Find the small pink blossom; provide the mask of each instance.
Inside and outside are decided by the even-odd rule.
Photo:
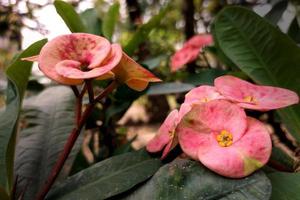
[[[203,85],[204,86],[200,86],[189,91],[185,96],[185,103],[191,103],[189,104],[196,103],[204,103],[208,102],[212,100],[219,99],[224,99],[224,97],[217,91],[215,87],[211,86]]]
[[[213,39],[211,35],[209,34],[201,34],[194,36],[186,42],[183,46],[183,48],[176,52],[171,58],[171,71],[176,71],[181,68],[186,64],[193,61],[198,57],[199,53],[202,49],[204,47],[213,43]]]
[[[297,94],[290,90],[282,88],[277,87],[265,86],[261,86],[253,84],[230,75],[227,75],[216,78],[214,82],[215,86],[220,93],[225,97],[230,100],[237,103],[241,107],[250,109],[259,110],[263,110],[263,111],[281,108],[294,104],[296,104],[299,102],[299,98]]]
[[[240,178],[248,175],[264,165],[268,160],[270,156],[272,147],[270,137],[267,130],[262,123],[257,120],[247,117],[242,109],[234,104],[224,100],[214,100],[207,103],[194,104],[189,112],[183,117],[176,130],[181,148],[188,155],[192,158],[199,161],[204,165],[213,171],[221,175],[234,178]]]
[[[169,113],[169,114],[159,129],[157,135],[148,143],[146,147],[147,151],[152,152],[152,153],[161,151],[164,148],[163,153],[161,158],[164,159],[167,155],[178,143],[177,135],[176,132],[176,128],[181,119],[190,109],[190,105],[188,104],[182,104],[180,109],[179,111],[176,109]]]

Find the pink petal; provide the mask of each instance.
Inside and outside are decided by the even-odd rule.
[[[183,48],[176,52],[171,58],[171,71],[176,71],[181,68],[186,64],[195,60],[198,56],[203,47],[209,45],[213,43],[213,39],[211,35],[209,34],[200,34],[194,36],[186,42],[183,46]]]
[[[272,147],[271,140],[269,135],[266,129],[262,123],[252,118],[247,118],[248,128],[246,132],[242,138],[234,143],[228,147],[221,147],[217,142],[214,136],[212,134],[209,142],[208,142],[199,147],[198,156],[201,163],[213,171],[219,174],[227,177],[236,178],[240,178],[248,175],[264,165],[268,160],[270,156]]]
[[[178,114],[178,110],[173,110],[173,111],[169,113],[169,114],[159,129],[157,135],[148,143],[146,147],[147,151],[152,152],[158,152],[160,151],[172,140],[171,133],[174,132],[177,125],[176,120],[177,122]]]
[[[90,34],[84,33],[74,33],[72,34],[64,35],[56,37],[45,45],[41,50],[38,60],[39,64],[39,68],[43,71],[45,75],[54,80],[63,84],[74,85],[79,84],[83,81],[79,79],[72,79],[62,76],[56,72],[56,64],[64,60],[72,60],[80,62],[83,66],[85,63],[88,67],[90,63],[92,67],[101,63],[107,56],[110,52],[111,49],[110,44],[105,38],[98,36]]]
[[[185,103],[201,103],[206,102],[217,99],[224,99],[224,97],[218,92],[217,91],[215,87],[211,86],[203,85],[205,86],[200,86],[189,91],[185,96]]]
[[[214,134],[219,134],[223,129],[231,133],[233,137],[233,142],[239,140],[243,135],[245,131],[247,126],[246,121],[246,115],[243,109],[234,104],[224,100],[213,100],[209,102],[204,104],[195,104],[192,108],[189,114],[193,115],[195,120],[197,118],[198,121],[209,127]],[[198,127],[197,123],[195,123],[194,127]]]
[[[220,93],[227,98],[233,101],[238,102],[238,105],[242,107],[257,110],[269,110],[273,109],[282,108],[299,102],[299,98],[297,94],[290,90],[282,88],[276,87],[266,86],[262,86],[256,85],[240,79],[233,76],[225,75],[227,76],[222,76],[215,79],[215,86]],[[248,96],[249,97],[254,100],[251,101],[247,100]]]
[[[124,82],[125,83],[131,88],[138,91],[142,91],[143,90],[148,86],[149,82],[160,82],[161,80],[159,79],[150,72],[141,66],[132,59],[126,54],[123,52],[122,58],[119,64],[112,71],[115,75],[116,79],[120,82]]]

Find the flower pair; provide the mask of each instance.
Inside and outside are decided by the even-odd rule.
[[[142,67],[122,51],[120,44],[112,44],[105,38],[100,36],[84,33],[74,33],[56,37],[45,45],[38,56],[28,58],[24,58],[24,60],[33,61],[38,61],[40,70],[51,79],[63,84],[70,85],[77,85],[82,83],[86,79],[98,79],[100,80],[112,78],[118,81],[126,84],[133,89],[140,91],[146,88],[149,82],[156,82],[160,80],[147,70]]]
[[[193,159],[198,160],[204,165],[210,169],[221,175],[234,178],[244,177],[266,164],[270,156],[272,147],[271,140],[268,132],[263,123],[253,118],[247,116],[243,108],[265,111],[284,107],[298,103],[299,99],[297,94],[289,90],[275,87],[255,85],[232,76],[227,75],[215,79],[214,86],[201,86],[192,90],[186,94],[184,103],[181,106],[180,111],[172,111],[160,128],[156,137],[148,143],[147,150],[151,152],[158,152],[164,148],[163,159],[167,154],[175,145],[179,143],[184,153]]]

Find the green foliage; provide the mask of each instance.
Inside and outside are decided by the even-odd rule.
[[[169,9],[169,7],[167,6],[163,8],[162,8],[160,12],[156,15],[151,18],[146,24],[141,25],[132,37],[124,48],[124,51],[130,56],[133,54],[140,44],[147,40],[148,37],[151,31],[156,28],[156,27],[166,15]]]
[[[55,0],[54,3],[54,5],[58,14],[61,16],[65,23],[67,25],[71,32],[87,32],[87,29],[84,24],[80,17],[76,12],[73,7],[69,4],[61,0]]]
[[[300,28],[298,22],[297,17],[295,17],[292,22],[290,26],[289,25],[288,34],[295,42],[300,43]]]
[[[272,194],[271,199],[274,200],[300,200],[300,194],[299,196],[300,187],[300,183],[299,185],[300,179],[300,173],[294,173],[278,172],[274,172],[276,173],[272,173],[268,174],[269,179],[271,180],[272,186]]]
[[[277,147],[273,147],[271,157],[269,162],[272,164],[278,166],[276,167],[281,167],[283,169],[287,171],[293,171],[295,166],[295,162],[292,158],[279,148]]]
[[[30,180],[30,187],[27,188],[25,195],[25,199],[33,199],[39,188],[45,181],[64,146],[70,133],[74,127],[74,108],[75,100],[72,90],[64,86],[58,86],[56,87],[51,87],[45,90],[37,96],[25,100],[23,113],[26,126],[20,133],[20,139],[16,148],[15,172],[18,176],[18,188],[25,188]],[[82,140],[79,139],[73,149],[67,160],[66,167],[60,174],[60,178],[64,178],[68,175],[69,169],[72,164],[74,157],[79,151]]]
[[[299,65],[300,61],[300,48],[288,37],[270,24],[265,20],[253,12],[241,7],[228,7],[219,13],[214,23],[213,34],[220,48],[225,54],[230,59],[244,72],[256,82],[260,84],[276,86],[290,89],[300,94],[300,78],[299,80],[300,69]],[[295,138],[300,142],[300,105],[292,106],[278,111],[282,120],[287,126]]]
[[[147,93],[149,95],[158,95],[176,93],[180,93],[187,92],[195,87],[193,85],[186,83],[174,82],[170,82],[172,83],[160,83],[152,84],[148,90]]]
[[[274,25],[276,25],[282,16],[283,13],[286,9],[288,5],[288,1],[284,0],[282,0],[280,1],[274,5],[270,11],[265,15],[265,18],[269,21]]]
[[[184,80],[185,84],[186,83],[192,84],[196,86],[201,85],[213,85],[214,81],[214,79],[220,76],[225,75],[228,71],[217,69],[206,69],[208,70],[203,70],[196,74],[188,74],[188,75]]]
[[[21,58],[37,55],[42,47],[46,42],[46,40],[40,40],[29,47],[16,57],[12,63],[7,69],[6,74],[8,78],[8,84],[6,92],[6,104],[5,109],[1,110],[0,121],[0,180],[0,187],[5,188],[7,192],[11,190],[13,180],[13,163],[15,143],[16,134],[16,130],[20,107],[24,95],[31,70],[32,62],[27,62],[21,61]]]
[[[114,32],[115,26],[118,20],[119,16],[119,12],[120,4],[117,2],[111,6],[106,14],[103,19],[102,31],[104,36],[111,41]]]
[[[105,199],[126,191],[149,178],[151,176],[158,170],[161,165],[161,161],[150,157],[146,151],[142,150],[137,152],[132,152],[113,157],[96,164],[70,177],[65,181],[51,190],[47,199],[63,200],[64,199]]]
[[[188,160],[176,159],[176,160],[160,168],[154,176],[147,182],[125,198],[119,198],[121,199],[132,200],[149,199],[153,200],[160,199],[180,200],[185,199],[206,199],[204,200],[223,199],[254,200],[269,199],[271,192],[271,186],[270,182],[263,172],[258,172],[246,178],[240,179],[231,179],[220,176],[212,172],[203,166],[198,162]]]
[[[80,12],[80,16],[87,29],[87,32],[92,33],[90,34],[102,35],[102,22],[98,16],[95,9],[93,8],[89,9],[88,9],[81,13]]]

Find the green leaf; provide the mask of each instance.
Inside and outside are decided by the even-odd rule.
[[[194,88],[194,85],[189,84],[187,83],[174,82],[170,83],[160,83],[152,84],[148,90],[147,89],[147,94],[150,95],[159,95],[166,94],[177,93],[181,93],[186,92]]]
[[[101,35],[102,35],[102,22],[98,16],[96,11],[97,10],[93,8],[85,10],[81,13],[80,14],[81,19],[82,17],[83,22],[85,25],[87,29],[87,32],[92,34]]]
[[[167,59],[167,56],[165,55],[159,55],[159,56],[145,60],[141,62],[142,65],[146,65],[148,69],[152,70],[160,66],[160,64],[162,61]]]
[[[295,42],[300,43],[300,28],[298,22],[297,17],[295,17],[292,22],[290,26],[289,25],[288,34]]]
[[[272,153],[269,162],[271,165],[272,166],[280,167],[282,169],[288,171],[294,171],[294,169],[296,162],[293,158],[288,155],[281,149],[277,147],[273,147],[272,149]]]
[[[152,178],[143,185],[124,198],[120,198],[118,199],[134,200],[147,199],[156,200],[161,199],[170,200],[197,199],[214,200],[219,199],[256,200],[269,199],[271,192],[271,183],[262,171],[257,172],[250,176],[242,179],[231,179],[220,176],[216,174],[204,167],[199,162],[180,159],[176,159],[175,161],[160,168]]]
[[[288,1],[284,0],[281,1],[275,4],[269,12],[264,16],[268,21],[274,25],[276,25],[282,16],[282,15],[287,8],[288,4]]]
[[[21,191],[29,182],[31,186],[26,188],[25,199],[33,199],[39,189],[43,184],[62,150],[67,139],[74,126],[74,109],[75,99],[72,91],[70,88],[63,86],[57,86],[55,87],[51,87],[45,90],[37,96],[25,100],[24,105],[23,117],[22,120],[26,126],[20,131],[20,138],[16,148],[15,171],[16,175],[18,175],[18,187]],[[72,151],[64,167],[65,167],[60,174],[60,178],[66,177],[68,174],[75,156],[79,152],[81,141],[81,136]]]
[[[54,5],[58,14],[59,14],[64,21],[66,25],[67,25],[71,32],[87,32],[87,29],[84,24],[80,17],[74,9],[73,6],[61,0],[55,0],[54,3]]]
[[[215,20],[213,31],[214,38],[218,43],[222,51],[245,73],[256,82],[260,84],[276,86],[290,89],[300,94],[300,81],[299,77],[300,73],[300,49],[292,40],[278,29],[274,27],[265,20],[253,12],[245,8],[239,7],[227,7],[219,13]],[[287,126],[292,135],[300,142],[300,105],[298,105],[278,110],[278,112],[282,120]]]
[[[130,56],[133,54],[140,44],[147,40],[149,35],[151,31],[159,25],[161,21],[165,16],[169,9],[169,6],[165,6],[167,7],[162,8],[160,12],[156,15],[151,18],[146,24],[141,25],[132,37],[124,48],[124,51]]]
[[[276,173],[271,173],[267,175],[271,181],[272,185],[272,194],[271,199],[274,200],[300,200],[300,194],[299,196],[300,186],[300,173],[294,173],[278,172],[274,172]]]
[[[218,77],[226,74],[228,72],[224,70],[214,69],[207,69],[209,70],[205,70],[198,72],[200,73],[194,74],[190,74],[185,78],[184,82],[187,83],[197,86],[200,85],[213,85],[214,81],[214,79]]]
[[[106,14],[103,19],[103,23],[102,28],[103,35],[111,41],[114,32],[115,26],[118,20],[119,16],[119,12],[120,4],[117,2],[111,6]]]
[[[19,113],[20,108],[22,101],[24,95],[31,70],[32,64],[31,62],[27,62],[21,61],[21,58],[37,55],[42,47],[46,42],[48,40],[40,40],[29,47],[16,57],[10,66],[6,69],[6,74],[8,78],[8,85],[6,91],[6,107],[0,111],[0,175],[0,185],[7,190],[7,192],[11,190],[13,179],[13,163],[15,146],[16,130]]]
[[[51,190],[47,200],[79,199],[105,199],[126,191],[149,178],[151,176],[158,170],[161,165],[161,160],[152,158],[143,150],[136,152],[132,152],[112,157],[96,164],[70,177],[64,182]]]

